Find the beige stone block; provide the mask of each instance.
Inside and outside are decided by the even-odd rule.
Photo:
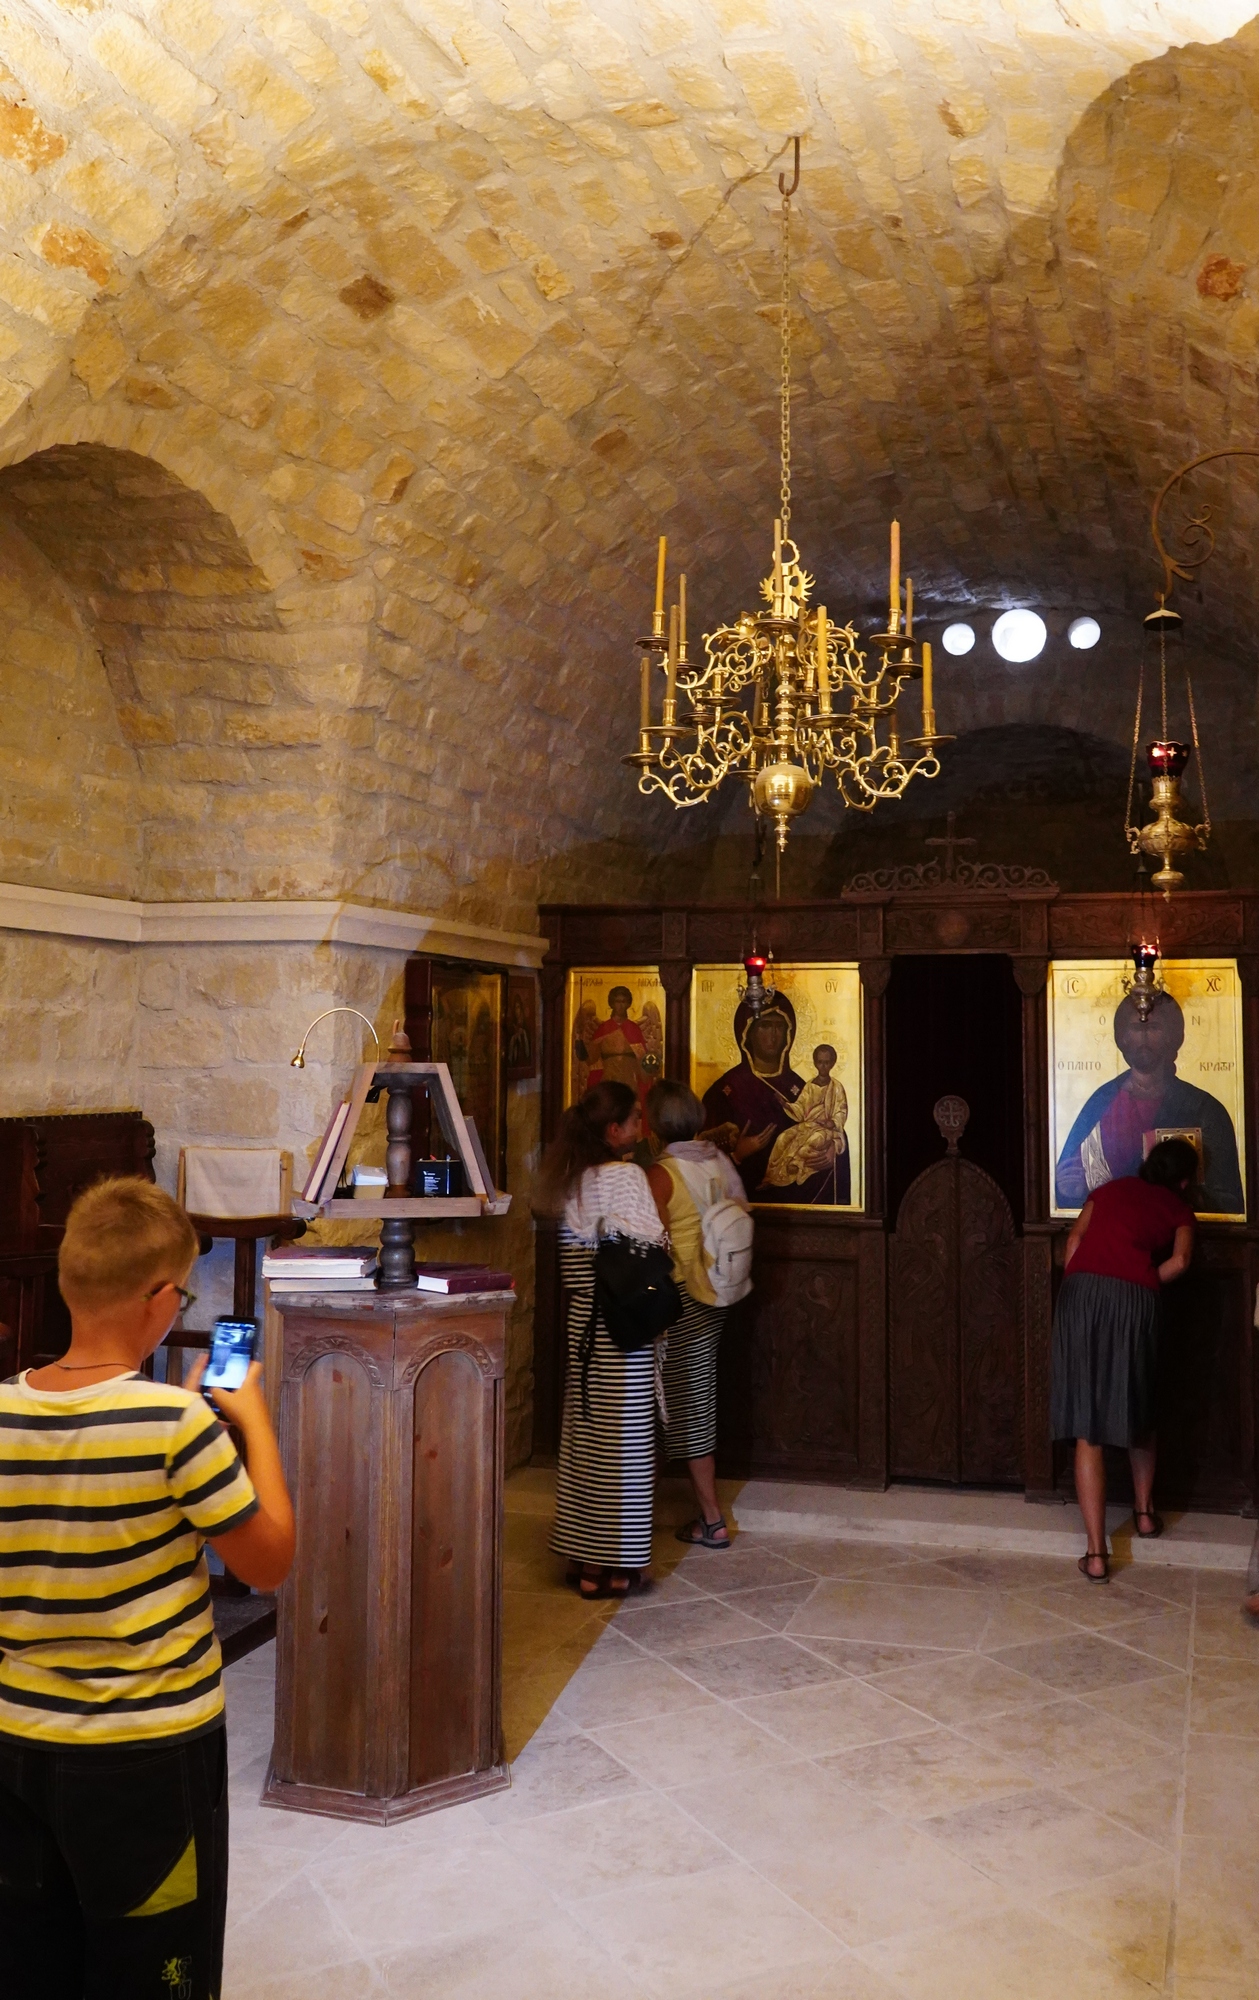
[[[161,203],[154,201],[136,175],[126,172],[113,161],[98,156],[67,168],[58,179],[58,193],[111,237],[130,255],[137,257],[153,245],[163,230],[164,217]]]
[[[63,135],[46,125],[30,105],[0,97],[0,157],[13,161],[30,174],[35,174],[62,156],[66,150],[67,142]]]
[[[534,336],[501,316],[480,295],[466,294],[447,307],[445,317],[448,323],[466,342],[480,364],[493,379],[500,379],[519,363],[534,345]]]
[[[474,80],[492,104],[501,107],[526,102],[530,91],[528,81],[502,38],[475,18],[465,17],[451,33],[451,40]]]
[[[225,81],[246,114],[259,117],[274,138],[287,138],[314,110],[314,101],[278,71],[271,68],[260,54],[247,43],[241,42],[234,47],[224,65]]]
[[[361,35],[371,23],[371,11],[364,0],[308,0],[309,10],[353,37]]]
[[[437,108],[431,99],[409,73],[384,49],[377,47],[366,50],[359,58],[362,69],[376,86],[399,108],[418,118],[429,119],[437,115]]]
[[[743,51],[727,50],[726,63],[739,82],[757,122],[767,133],[785,136],[808,125],[810,115],[807,99],[797,73],[787,58],[771,50]]]
[[[203,62],[226,32],[226,22],[209,0],[160,0],[153,13],[154,20],[166,39],[174,43],[197,62]]]
[[[341,471],[358,472],[377,451],[379,441],[369,432],[357,431],[347,424],[340,424],[320,446],[318,455],[320,462]]]
[[[361,494],[341,482],[328,481],[316,493],[313,504],[320,518],[347,535],[354,533],[360,524],[366,504]]]
[[[0,299],[18,313],[27,315],[62,335],[74,334],[87,309],[88,300],[25,259],[10,255],[0,260]]]
[[[305,404],[295,402],[283,408],[272,429],[275,440],[280,449],[301,456],[306,452],[319,431],[321,420],[317,412]]]
[[[224,742],[253,746],[318,744],[321,740],[321,720],[318,711],[302,708],[282,708],[276,707],[225,714],[222,724],[222,738]]]
[[[221,350],[230,355],[238,354],[268,325],[270,317],[266,303],[253,287],[237,279],[232,279],[201,289],[196,302],[196,316],[207,337]]]
[[[340,65],[330,46],[305,23],[284,8],[265,5],[257,8],[255,17],[268,42],[283,56],[299,77],[308,84],[325,87],[332,85],[341,76]]]
[[[261,380],[285,386],[308,385],[317,361],[318,351],[313,342],[297,331],[280,325],[273,325],[259,343],[252,360],[251,369]]]
[[[406,453],[396,452],[391,454],[374,476],[371,489],[373,497],[382,504],[395,504],[403,498],[416,469],[414,460]]]
[[[213,90],[170,55],[133,16],[113,12],[90,34],[92,55],[121,82],[131,97],[138,98],[170,123],[188,130],[198,109],[213,101]]]
[[[446,296],[459,282],[459,273],[434,242],[421,230],[411,223],[401,223],[394,226],[375,230],[368,239],[369,247],[378,269],[387,283],[425,302],[433,302]]]

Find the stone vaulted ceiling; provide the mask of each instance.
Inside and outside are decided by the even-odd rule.
[[[896,0],[876,7],[837,0],[136,0],[0,0],[0,452],[9,522],[32,541],[97,633],[126,736],[170,823],[152,843],[151,892],[298,893],[296,886],[518,914],[555,854],[606,856],[636,832],[665,842],[676,821],[639,801],[612,756],[633,721],[632,638],[649,609],[652,536],[667,530],[702,623],[751,603],[776,508],[777,171],[790,134],[804,134],[804,175],[796,207],[796,525],[829,604],[872,614],[893,511],[928,614],[1019,602],[1120,613],[1144,608],[1154,580],[1143,508],[1164,471],[1197,448],[1254,440],[1259,283],[1259,33],[1243,0]],[[1210,485],[1222,541],[1204,612],[1225,647],[1253,625],[1257,479],[1247,470]],[[990,688],[962,679],[952,728],[1019,717],[1123,735],[1130,691],[1074,691],[1047,674],[995,709]],[[149,458],[223,523],[189,555],[158,502],[110,548],[112,476],[101,451]],[[280,772],[289,804],[224,877],[203,867],[205,839]],[[215,596],[223,660],[187,677],[187,597]],[[350,793],[356,808],[313,829],[292,801]],[[216,545],[246,585],[209,589]],[[599,886],[595,859],[568,886]]]

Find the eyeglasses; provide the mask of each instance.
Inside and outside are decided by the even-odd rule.
[[[144,1296],[149,1300],[153,1299],[163,1290],[169,1288],[174,1289],[178,1292],[180,1299],[180,1312],[187,1312],[196,1301],[198,1295],[171,1281],[167,1280],[160,1283]]]

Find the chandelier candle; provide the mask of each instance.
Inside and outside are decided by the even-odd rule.
[[[906,577],[905,584],[905,635],[906,639],[912,639],[913,625],[913,585],[911,577]]]
[[[650,723],[649,675],[641,708],[639,748],[624,760],[637,770],[640,792],[662,792],[678,808],[704,803],[728,777],[744,781],[759,821],[773,823],[780,857],[792,822],[805,811],[828,770],[845,805],[861,812],[902,795],[914,777],[939,775],[938,744],[949,739],[936,734],[928,647],[916,647],[912,635],[912,584],[906,579],[905,625],[900,624],[900,523],[892,522],[889,627],[863,640],[853,623],[835,624],[824,606],[809,610],[815,585],[792,534],[790,425],[791,359],[790,207],[799,173],[790,183],[780,174],[782,263],[780,318],[780,506],[773,524],[773,568],[760,582],[757,608],[702,634],[703,659],[689,660],[684,575],[664,633],[665,541],[659,538],[653,632],[636,642],[651,661],[664,656],[666,690],[662,723]],[[924,735],[903,749],[896,707],[907,683],[923,677]]]
[[[901,550],[899,521],[894,519],[891,524],[890,543],[889,624],[889,633],[893,635],[898,633],[900,614],[900,576]]]

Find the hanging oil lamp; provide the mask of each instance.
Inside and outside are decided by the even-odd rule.
[[[1132,819],[1137,759],[1142,730],[1145,666],[1143,661],[1137,696],[1125,828],[1131,853],[1148,856],[1161,864],[1151,879],[1166,899],[1186,878],[1176,863],[1184,855],[1206,849],[1211,833],[1191,679],[1187,666],[1184,676],[1191,741],[1187,742],[1172,737],[1169,730],[1167,638],[1183,633],[1183,621],[1161,596],[1157,608],[1143,620],[1147,635],[1157,641],[1160,689],[1160,736],[1144,746],[1151,778],[1150,819],[1140,827]],[[1190,760],[1198,756],[1199,787],[1202,794],[1202,820],[1191,820],[1192,809],[1182,797],[1181,780]]]

